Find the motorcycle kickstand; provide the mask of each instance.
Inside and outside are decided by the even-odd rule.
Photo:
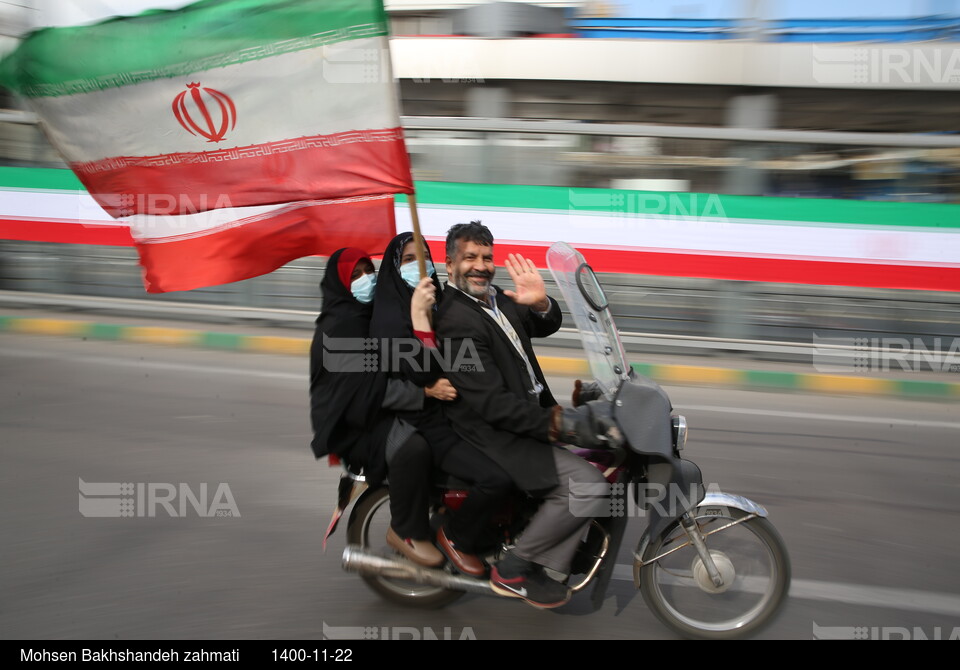
[[[696,521],[691,513],[687,512],[680,519],[681,525],[688,536],[705,568],[713,584],[718,588],[724,586],[724,581],[705,543],[704,538]]]

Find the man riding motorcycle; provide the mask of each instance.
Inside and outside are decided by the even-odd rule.
[[[604,498],[576,500],[569,484],[604,484],[603,475],[593,466],[554,442],[585,444],[596,437],[596,426],[589,421],[589,414],[561,409],[549,390],[531,345],[531,337],[545,337],[559,330],[562,318],[558,304],[546,295],[544,283],[532,262],[511,253],[505,264],[517,290],[504,292],[491,284],[494,272],[492,233],[479,222],[453,225],[447,236],[446,265],[449,279],[437,318],[437,334],[455,351],[469,341],[479,357],[479,364],[450,370],[447,376],[458,391],[458,399],[444,408],[459,435],[501,465],[521,490],[543,501],[514,547],[492,568],[491,586],[496,593],[518,597],[535,606],[547,609],[565,604],[571,595],[567,586],[547,576],[544,567],[566,575],[588,520],[606,504]]]

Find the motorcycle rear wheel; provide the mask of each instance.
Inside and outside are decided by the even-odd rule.
[[[358,503],[349,526],[347,534],[349,543],[359,545],[382,556],[392,558],[401,557],[398,553],[386,543],[386,535],[391,519],[388,488],[384,487],[373,492]],[[459,599],[465,592],[446,589],[441,587],[374,575],[363,574],[362,578],[370,588],[387,600],[407,606],[429,609],[441,608]]]
[[[724,586],[717,588],[712,584],[694,547],[688,545],[652,563],[646,562],[687,541],[687,536],[679,522],[675,522],[647,547],[643,556],[644,565],[640,570],[640,587],[647,605],[663,623],[685,637],[708,639],[733,639],[756,633],[776,616],[789,590],[791,571],[789,557],[782,539],[772,524],[765,518],[753,517],[707,536],[706,546],[725,581]],[[747,513],[738,509],[719,509],[712,506],[698,508],[695,516],[703,534],[749,517]]]

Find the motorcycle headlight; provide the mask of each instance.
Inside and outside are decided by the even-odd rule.
[[[687,438],[688,432],[686,420],[683,415],[675,415],[671,417],[672,437],[674,448],[679,452],[684,448]]]

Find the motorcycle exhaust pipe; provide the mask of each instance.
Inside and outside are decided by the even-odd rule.
[[[344,550],[342,557],[342,566],[344,570],[367,575],[375,575],[389,578],[400,579],[433,586],[485,595],[500,595],[493,591],[488,580],[450,574],[442,570],[420,566],[404,560],[388,558],[374,554],[357,545],[348,545]]]

